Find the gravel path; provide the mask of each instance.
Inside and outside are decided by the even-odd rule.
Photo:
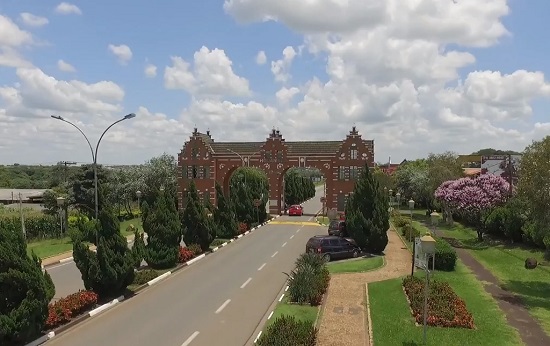
[[[388,234],[389,242],[385,251],[385,257],[386,265],[378,270],[364,273],[336,274],[332,275],[319,326],[318,341],[318,346],[361,346],[370,345],[368,329],[368,317],[365,308],[366,283],[381,281],[403,276],[409,273],[411,265],[411,255],[395,231],[389,230]]]

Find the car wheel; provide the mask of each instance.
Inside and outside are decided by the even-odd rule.
[[[327,253],[323,255],[323,259],[327,262],[330,262],[331,258],[330,254],[328,253]]]
[[[356,249],[355,249],[352,254],[353,258],[357,258],[359,255],[359,251]]]

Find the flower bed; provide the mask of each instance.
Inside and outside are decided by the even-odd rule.
[[[179,251],[179,255],[178,262],[180,263],[184,263],[190,260],[195,257],[193,251],[186,247],[181,247],[180,245]]]
[[[92,291],[80,291],[60,299],[54,303],[50,303],[48,307],[49,311],[45,326],[47,330],[53,329],[61,325],[68,323],[71,319],[96,306],[98,299],[98,295]]]
[[[447,282],[433,280],[430,284],[428,300],[428,309],[427,324],[432,326],[462,328],[475,329],[473,316],[467,309],[465,302],[458,296]],[[424,302],[425,284],[423,280],[417,277],[413,277],[407,276],[403,281],[403,286],[406,294],[409,300],[413,316],[417,323],[423,323]]]

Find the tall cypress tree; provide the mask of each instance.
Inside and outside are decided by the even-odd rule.
[[[148,234],[147,245],[145,248],[145,260],[152,268],[159,269],[169,268],[175,266],[178,260],[179,251],[179,247],[181,240],[181,225],[176,206],[173,202],[173,198],[171,193],[167,191],[161,191],[157,193],[156,199],[150,207],[145,201],[144,205],[146,212],[144,213],[143,224],[144,232]]]
[[[214,220],[217,227],[217,231],[218,237],[226,239],[230,239],[234,237],[237,233],[238,229],[238,225],[237,221],[235,217],[235,212],[232,204],[230,200],[223,195],[223,190],[220,184],[216,183],[215,189],[216,191],[216,195],[217,207],[214,211]]]
[[[203,204],[200,200],[194,183],[192,180],[188,189],[188,195],[186,204],[182,218],[182,225],[184,241],[187,245],[196,244],[200,245],[201,249],[204,251],[208,250],[212,239],[210,227],[211,224],[209,220]]]
[[[132,283],[134,276],[134,264],[135,260],[128,246],[126,239],[120,232],[120,225],[118,220],[111,208],[105,204],[99,215],[99,222],[94,222],[99,234],[99,242],[95,253],[89,249],[88,245],[83,242],[82,236],[77,236],[73,243],[73,255],[75,263],[81,274],[85,288],[94,291],[101,297],[110,297],[122,293],[127,286]]]
[[[41,262],[33,253],[32,258],[27,255],[26,242],[22,234],[5,228],[0,228],[0,344],[4,345],[25,343],[38,336],[42,330],[48,315],[48,304],[56,292],[53,283],[47,272],[42,273]]]
[[[387,199],[380,187],[378,182],[370,171],[366,165],[355,185],[353,195],[349,197],[346,206],[346,228],[349,234],[363,250],[372,253],[382,253],[388,242],[387,231],[389,227],[389,215]]]

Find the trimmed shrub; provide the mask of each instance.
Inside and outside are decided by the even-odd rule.
[[[136,272],[132,285],[142,285],[156,278],[159,274],[156,270],[150,269],[147,269]]]
[[[196,244],[191,244],[187,246],[187,250],[188,249],[193,253],[193,257],[197,256],[203,253],[203,251],[200,245]]]
[[[435,270],[446,271],[454,271],[456,265],[457,255],[455,249],[450,246],[446,241],[437,237],[433,237],[436,241],[435,266]],[[430,261],[430,267],[434,266],[433,257]]]
[[[411,221],[410,218],[400,215],[393,218],[393,223],[394,221],[395,226],[399,227],[403,227],[409,225],[411,225]]]
[[[238,235],[245,233],[249,229],[247,224],[242,222],[240,222],[238,226]]]
[[[48,309],[48,317],[46,321],[45,328],[47,330],[53,329],[59,326],[67,323],[73,318],[78,316],[84,312],[95,307],[98,301],[98,295],[92,291],[80,291],[60,299],[54,303],[49,304]]]
[[[300,304],[309,304],[313,306],[317,306],[321,303],[323,294],[326,292],[330,279],[330,275],[325,261],[319,254],[311,253],[305,253],[300,256],[296,262],[296,267],[290,275],[289,284],[289,297],[292,302]]]
[[[261,336],[258,340],[257,345],[262,346],[313,346],[316,344],[317,332],[316,328],[311,323],[304,321],[300,321],[295,318],[296,317],[283,315],[274,321]]]
[[[467,309],[464,301],[458,296],[447,282],[434,280],[430,284],[428,295],[428,311],[427,324],[431,326],[449,327],[453,327],[473,329],[475,328],[473,316]],[[423,323],[423,314],[425,285],[424,280],[413,276],[408,276],[402,280],[406,295],[409,299],[413,316],[417,323]]]
[[[407,240],[412,239],[413,241],[416,237],[420,236],[420,231],[410,223],[408,223],[401,227],[401,233],[403,237]]]

